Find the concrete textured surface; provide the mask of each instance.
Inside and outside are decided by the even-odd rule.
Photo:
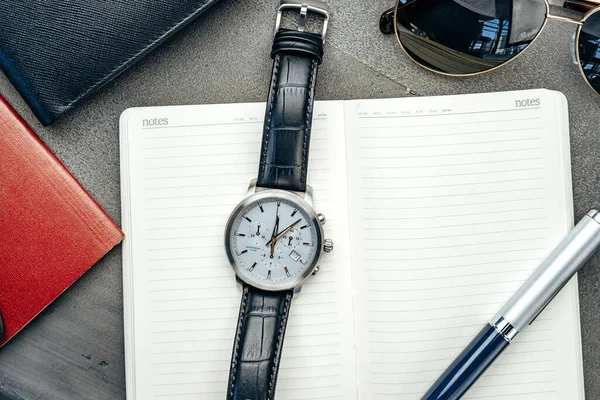
[[[137,106],[265,101],[271,69],[270,49],[276,2],[272,0],[225,0],[83,104],[50,127],[42,127],[4,76],[0,75],[0,91],[26,120],[115,221],[120,222],[118,117],[125,108]],[[393,0],[328,0],[334,14],[317,90],[317,99],[347,99],[436,95],[541,88],[563,91],[569,100],[575,215],[579,219],[591,206],[600,205],[600,162],[600,98],[587,87],[573,61],[572,48],[574,25],[551,20],[541,37],[526,54],[498,71],[477,77],[459,79],[434,75],[413,64],[399,49],[393,37],[380,35],[377,21],[382,10],[393,5]],[[43,313],[0,352],[0,399],[121,399],[125,397],[122,308],[121,249],[117,247]],[[579,276],[582,335],[586,398],[600,400],[600,257],[594,257]]]

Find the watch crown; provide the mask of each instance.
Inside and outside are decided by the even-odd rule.
[[[333,250],[334,246],[334,244],[332,240],[330,239],[325,239],[323,247],[323,250],[326,252],[330,252]]]
[[[320,270],[320,266],[318,264],[313,271],[312,274],[312,275],[316,275],[319,271]]]
[[[326,222],[326,218],[324,214],[320,213],[318,213],[317,216],[319,221],[321,225],[324,225]]]

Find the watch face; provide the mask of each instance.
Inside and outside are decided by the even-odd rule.
[[[316,215],[307,203],[293,195],[276,190],[263,192],[249,197],[236,207],[228,223],[225,235],[226,248],[229,259],[237,274],[244,281],[256,287],[267,290],[285,290],[296,286],[312,273],[320,255],[322,243],[322,232]]]

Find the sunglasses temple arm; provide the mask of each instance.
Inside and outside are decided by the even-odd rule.
[[[381,32],[385,34],[390,34],[394,33],[394,17],[395,7],[393,7],[387,10],[381,15],[379,25]]]
[[[578,11],[585,12],[597,7],[600,6],[600,0],[565,0],[564,7],[565,8]]]

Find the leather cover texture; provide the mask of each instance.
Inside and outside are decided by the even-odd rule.
[[[124,237],[120,230],[50,151],[6,102],[0,96],[0,309],[4,322],[5,334],[0,339],[0,347],[4,344],[80,277]]]
[[[201,14],[218,0],[35,0],[12,1],[0,1],[0,67],[27,102],[42,124],[47,125],[121,73],[197,16]]]
[[[270,400],[274,398],[278,370],[293,293],[292,291],[278,292],[268,292],[244,285],[238,323],[232,357],[227,394],[227,400]]]
[[[306,188],[307,174],[314,96],[318,66],[321,62],[323,54],[323,41],[319,34],[286,30],[281,30],[275,36],[272,52],[274,63],[271,83],[266,111],[257,186],[304,192]]]

